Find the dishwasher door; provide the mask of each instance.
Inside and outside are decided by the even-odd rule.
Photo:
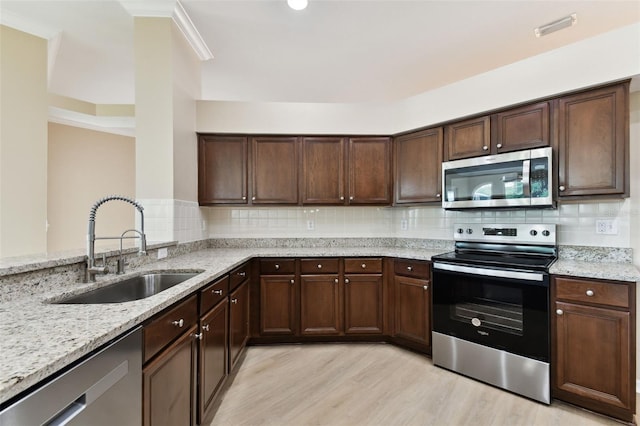
[[[142,424],[142,329],[138,327],[90,356],[45,384],[35,389],[0,412],[0,426],[27,425],[89,425],[93,426],[110,425],[134,425],[138,426]]]

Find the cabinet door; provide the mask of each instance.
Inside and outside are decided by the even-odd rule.
[[[499,113],[495,115],[495,126],[492,135],[493,139],[492,144],[492,153],[501,153],[546,146],[550,146],[550,136],[549,117],[550,113],[549,102],[541,102],[533,105],[529,105],[519,108]]]
[[[345,320],[345,334],[381,334],[383,329],[383,294],[382,275],[358,274],[360,275],[345,275],[344,286]]]
[[[201,425],[207,411],[221,387],[227,374],[228,361],[228,301],[226,297],[214,308],[201,318],[201,324],[200,331],[202,334],[202,338],[200,342],[199,363],[199,373],[200,377],[199,386],[199,417]]]
[[[251,141],[252,153],[252,204],[298,204],[298,137],[252,137]]]
[[[260,331],[261,335],[296,335],[296,287],[295,275],[266,275],[260,277]]]
[[[345,139],[337,137],[305,137],[302,142],[302,180],[301,187],[303,204],[321,204],[328,205],[345,203],[345,164],[344,160],[345,154]]]
[[[608,195],[616,194],[628,196],[628,144],[629,136],[628,107],[628,84],[616,86],[560,98],[558,106],[558,150],[559,196]]]
[[[369,138],[349,138],[348,158],[349,170],[349,204],[391,204],[391,152],[390,137],[371,137]]]
[[[198,162],[198,200],[201,205],[212,204],[247,204],[247,181],[248,147],[247,138],[243,137],[217,136],[200,135],[199,139]]]
[[[143,421],[145,426],[155,426],[192,425],[196,424],[195,401],[195,380],[197,345],[194,335],[198,327],[194,326],[183,335],[152,362],[148,363],[143,370]]]
[[[230,353],[229,362],[229,371],[231,371],[235,365],[245,346],[249,336],[249,286],[247,280],[230,294],[230,308],[229,349]]]
[[[635,387],[632,376],[632,352],[630,346],[632,340],[630,316],[629,312],[561,302],[555,302],[555,324],[553,383],[555,396],[589,408],[631,421],[633,414],[632,406],[635,396]],[[626,410],[626,417],[622,415]]]
[[[394,336],[406,339],[429,346],[431,329],[430,324],[430,282],[426,280],[400,276],[395,276],[394,280],[395,292],[395,329]]]
[[[301,295],[300,304],[301,334],[306,335],[339,335],[342,329],[340,318],[341,318],[340,307],[340,286],[338,275],[302,275],[300,289]]]
[[[442,185],[441,166],[443,159],[443,128],[437,128],[400,136],[394,140],[394,162],[395,188],[394,203],[399,204],[437,202],[441,202],[441,189]]]
[[[484,116],[477,118],[468,120],[452,124],[445,127],[446,151],[446,160],[452,160],[485,155],[490,153],[490,116]]]

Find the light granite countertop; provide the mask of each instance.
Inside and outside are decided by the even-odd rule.
[[[109,275],[100,279],[98,283],[80,284],[65,287],[57,292],[20,298],[0,304],[0,340],[2,359],[0,366],[0,403],[4,402],[101,346],[207,284],[217,277],[254,257],[278,257],[333,256],[338,257],[361,256],[381,256],[427,260],[444,250],[383,247],[337,247],[295,248],[240,248],[206,249],[149,264],[124,276]],[[178,285],[146,299],[124,303],[91,305],[52,304],[48,302],[145,272],[161,270],[185,271],[202,270],[200,274]],[[552,266],[551,273],[616,280],[640,281],[640,273],[629,263],[598,263],[579,261],[560,260]]]

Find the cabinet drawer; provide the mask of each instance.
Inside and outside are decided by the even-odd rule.
[[[345,262],[345,273],[382,273],[382,258],[346,258],[344,262]]]
[[[620,282],[612,282],[591,280],[567,278],[555,278],[556,288],[556,298],[570,301],[599,304],[625,308],[630,307],[629,294],[629,288],[628,284]]]
[[[396,275],[400,275],[418,278],[426,279],[430,279],[430,266],[429,262],[425,261],[421,261],[405,259],[396,259],[394,263],[394,271]]]
[[[301,259],[301,274],[339,273],[339,259],[335,258],[318,258],[314,259]]]
[[[260,262],[260,273],[264,275],[272,275],[291,274],[295,273],[295,259],[261,259]]]
[[[216,305],[219,301],[228,296],[229,290],[229,276],[225,275],[224,277],[218,279],[200,291],[200,312],[204,314]]]
[[[236,287],[247,279],[249,275],[249,267],[247,262],[239,267],[231,271],[229,277],[230,275],[229,291],[231,291],[236,288]]]
[[[146,362],[172,341],[191,327],[197,323],[198,317],[197,295],[194,295],[176,306],[169,308],[151,321],[148,325],[144,326],[143,332],[144,338],[144,362]]]

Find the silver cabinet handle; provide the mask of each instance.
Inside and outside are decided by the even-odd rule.
[[[209,324],[206,324],[202,326],[202,329],[205,331],[209,331],[210,329],[210,328]]]
[[[275,269],[278,270],[280,269],[280,265],[279,264],[275,264]]]
[[[366,264],[364,263],[362,263],[361,266],[362,269],[366,269]]]
[[[349,284],[350,282],[350,281],[347,277],[345,280],[345,284]]]
[[[242,271],[243,272],[238,272],[237,275],[242,277],[246,276],[246,272]]]
[[[561,309],[557,309],[556,312],[557,315],[563,315],[563,311]]]
[[[428,285],[424,285],[423,288],[425,291],[428,290]]]
[[[488,149],[488,145],[487,147],[486,145],[481,148],[485,151],[489,150]]]
[[[317,267],[319,269],[323,268],[322,267],[322,264],[318,264]]]
[[[213,290],[212,293],[216,295],[221,295],[223,294],[223,290]]]
[[[242,200],[246,200],[247,198],[248,197],[244,196],[243,195]]]
[[[172,324],[177,327],[182,328],[184,324],[184,320],[183,319],[179,319],[179,320],[172,321]]]
[[[594,296],[594,294],[595,294],[593,290],[589,289],[586,291],[586,295],[590,297]]]
[[[502,148],[502,144],[499,143],[495,146],[499,149]]]
[[[414,270],[413,269],[412,266],[407,266],[407,270],[410,271]]]
[[[338,278],[335,278],[334,281],[335,284],[338,284],[339,281]]]
[[[565,191],[566,187],[565,189],[565,186],[561,185],[560,187],[559,185],[559,190],[561,191]]]
[[[237,298],[233,298],[232,300],[231,298],[231,303],[233,304],[237,304],[238,300]]]
[[[440,192],[439,194],[438,192],[436,195],[437,198],[440,198],[441,196]]]
[[[349,198],[350,200],[354,200],[354,196],[350,196]]]
[[[340,201],[344,201],[344,196],[340,196]]]
[[[197,333],[195,334],[191,334],[191,336],[198,340],[202,340],[203,336],[203,333]]]
[[[293,284],[291,285],[295,284],[295,280],[293,279],[291,279],[290,282],[290,284]]]
[[[252,198],[252,201],[255,201],[256,199],[256,198],[254,195]]]

